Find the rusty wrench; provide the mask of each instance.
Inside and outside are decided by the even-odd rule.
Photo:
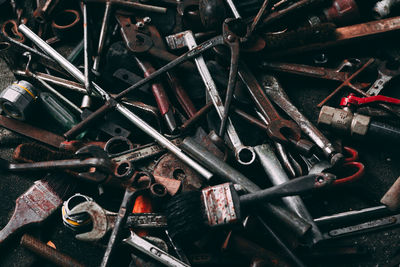
[[[92,145],[91,145],[80,148],[75,154],[79,157],[76,159],[59,160],[51,161],[46,161],[30,163],[20,163],[16,164],[10,163],[4,159],[0,159],[0,169],[7,170],[12,172],[29,171],[52,170],[86,170],[91,168],[95,168],[95,171],[88,171],[78,172],[76,176],[93,182],[100,183],[106,180],[110,174],[112,174],[114,170],[114,165],[105,152],[99,147]]]
[[[73,216],[84,213],[88,213],[91,219],[92,223],[92,230],[88,232],[80,233],[74,236],[77,239],[83,241],[96,241],[102,239],[107,233],[109,231],[115,227],[116,218],[118,217],[118,213],[109,211],[104,209],[97,203],[93,201],[86,201],[79,204],[70,210],[68,214],[69,216]],[[148,228],[162,228],[166,227],[166,220],[165,216],[159,214],[151,213],[143,213],[141,214],[132,214],[128,216],[126,226],[124,227],[129,227],[135,224],[135,227]]]
[[[282,118],[274,107],[255,77],[251,72],[249,68],[242,62],[240,61],[239,76],[248,89],[251,96],[257,108],[262,114],[266,119],[268,123],[268,129],[267,134],[273,139],[278,142],[283,143],[288,143],[288,137],[290,137],[295,140],[299,140],[301,136],[301,131],[298,125],[292,121]],[[289,136],[285,136],[284,133],[288,134]]]
[[[185,154],[184,154],[182,150],[176,146],[165,137],[153,128],[138,116],[132,112],[122,104],[116,101],[119,100],[130,90],[126,90],[115,97],[115,99],[107,92],[99,86],[92,82],[94,91],[108,102],[90,116],[89,116],[92,120],[88,119],[75,126],[79,129],[81,129],[95,118],[104,115],[109,109],[115,109],[122,115],[144,132],[155,139],[159,143],[165,147],[180,159],[198,172],[207,179],[210,179],[214,175],[198,163]],[[47,53],[76,79],[83,84],[84,81],[84,75],[72,64],[63,57],[56,51],[27,27],[26,25],[20,24],[19,29],[39,47]],[[157,71],[141,81],[144,84],[149,81],[168,70],[170,70],[164,66],[165,71]],[[184,61],[189,57],[182,56],[173,62],[170,62],[169,68],[171,68]],[[129,88],[132,90],[133,87]]]
[[[324,154],[330,161],[332,165],[336,165],[338,162],[342,161],[344,157],[341,153],[337,152],[333,145],[312,123],[290,102],[289,98],[286,94],[278,81],[274,76],[268,75],[263,75],[263,86],[266,94],[283,110],[298,124],[304,133],[320,147]]]
[[[154,177],[150,173],[142,172],[135,175],[131,185],[126,187],[125,193],[120,206],[117,218],[116,217],[115,225],[112,232],[102,261],[100,266],[103,267],[109,266],[110,264],[111,257],[116,248],[117,244],[121,237],[123,228],[127,220],[129,214],[132,210],[134,205],[135,199],[141,194],[148,192],[150,189],[152,184],[154,184]]]
[[[197,67],[206,87],[208,93],[221,120],[223,119],[227,111],[222,103],[222,101],[211,75],[202,56],[198,56],[195,60]],[[243,145],[233,125],[231,120],[227,117],[227,133],[234,151],[237,160],[240,164],[247,165],[251,164],[255,159],[255,155],[254,150],[250,147]],[[184,32],[166,37],[168,43],[171,48],[175,49],[187,46],[191,51],[197,48],[193,33],[189,30]],[[230,32],[226,23],[224,23],[224,40],[229,39]],[[233,73],[230,73],[230,80],[232,80]],[[235,68],[231,66],[231,70]],[[226,43],[225,40],[222,44]]]
[[[387,61],[381,61],[383,62],[378,62],[380,63],[378,67],[378,77],[371,87],[367,90],[367,94],[374,96],[378,95],[383,89],[385,85],[395,77],[400,75],[400,67],[398,62],[396,62],[394,68],[390,68],[387,66],[391,63]]]

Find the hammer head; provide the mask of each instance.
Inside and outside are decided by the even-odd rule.
[[[81,203],[74,207],[70,212],[70,216],[77,215],[83,213],[88,213],[92,220],[92,230],[89,232],[82,233],[75,236],[78,240],[87,241],[95,241],[99,240],[104,237],[107,232],[110,228],[108,220],[107,215],[104,209],[95,202],[93,201],[87,201],[82,203]]]
[[[179,49],[184,47],[188,47],[188,38],[192,38],[194,39],[192,31],[188,30],[176,34],[167,36],[166,39],[168,46],[172,49]]]

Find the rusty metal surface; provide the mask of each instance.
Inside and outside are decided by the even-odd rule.
[[[60,207],[63,201],[59,197],[48,184],[47,182],[39,180],[22,195],[16,200],[16,204],[14,212],[9,222],[0,232],[0,243],[4,242],[7,238],[23,227],[33,224],[42,222]]]
[[[239,70],[239,75],[242,80],[245,84],[248,89],[253,100],[257,108],[262,114],[268,122],[268,129],[267,133],[270,137],[276,141],[280,142],[287,143],[289,137],[296,140],[299,140],[301,136],[301,131],[297,124],[292,121],[287,120],[281,117],[269,99],[256,79],[248,68],[242,63]],[[286,132],[286,135],[282,134]]]
[[[82,267],[86,266],[69,256],[53,248],[30,235],[24,234],[21,240],[21,245],[26,248],[30,250],[41,257],[59,266],[70,267]]]
[[[202,190],[202,198],[206,216],[207,214],[208,224],[211,226],[216,226],[228,224],[232,224],[240,220],[240,210],[237,208],[238,204],[232,195],[233,186],[229,183],[226,183],[215,186],[208,187]]]
[[[2,115],[0,115],[0,125],[3,127],[28,137],[49,145],[56,148],[60,148],[61,143],[66,140],[63,137],[42,129],[34,127],[30,124],[15,120],[9,118]]]
[[[157,176],[165,177],[178,180],[182,182],[182,191],[197,190],[202,188],[204,182],[203,178],[194,171],[171,153],[167,153],[159,159],[154,168],[154,175]]]

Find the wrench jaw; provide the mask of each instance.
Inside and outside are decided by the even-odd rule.
[[[94,168],[92,168],[88,171],[79,173],[78,176],[82,179],[97,183],[101,183],[106,181],[110,176],[110,174],[114,174],[115,167],[112,161],[110,160],[106,151],[99,147],[94,145],[89,145],[77,150],[75,154],[79,157],[92,157],[99,158],[101,162],[97,162],[94,164]]]
[[[71,216],[77,215],[83,213],[88,213],[92,221],[92,230],[88,232],[82,233],[75,236],[78,240],[91,242],[96,241],[102,239],[111,228],[111,226],[108,220],[107,215],[103,209],[94,201],[88,201],[79,204],[70,211]]]
[[[289,120],[285,120],[281,119],[279,120],[275,120],[270,122],[269,121],[267,134],[275,141],[280,142],[278,143],[288,144],[289,142],[288,138],[298,141],[301,137],[301,130],[295,122]]]

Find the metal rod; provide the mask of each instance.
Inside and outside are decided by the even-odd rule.
[[[26,248],[43,258],[59,266],[70,267],[82,267],[86,266],[77,261],[71,257],[47,245],[34,237],[27,234],[24,234],[21,239],[21,245]]]
[[[154,138],[158,143],[165,147],[176,156],[191,167],[208,180],[213,176],[213,174],[182,152],[179,148],[157,131],[121,104],[117,103],[115,108],[125,117],[140,129],[141,129],[147,134]],[[41,49],[47,53],[67,71],[76,78],[79,82],[84,83],[84,76],[73,64],[68,61],[33,32],[26,26],[22,24],[19,27],[20,31],[24,34]],[[93,83],[95,90],[106,100],[113,100],[111,96],[99,86]]]
[[[95,73],[98,73],[100,64],[101,56],[105,42],[107,33],[108,31],[108,22],[110,17],[111,11],[111,3],[107,0],[105,7],[101,29],[100,34],[96,57],[94,58],[93,69]]]
[[[84,84],[88,95],[90,96],[91,92],[90,79],[89,74],[90,76],[89,69],[89,47],[88,40],[89,42],[88,31],[88,17],[87,6],[83,1],[82,3],[83,23],[83,30],[84,38],[83,36],[84,44]]]
[[[278,185],[289,181],[289,179],[282,167],[271,146],[267,144],[256,146],[254,148],[255,152],[259,159],[264,170],[271,181],[273,185]],[[290,210],[294,211],[296,214],[308,222],[312,225],[313,243],[316,243],[322,240],[322,235],[317,226],[314,222],[303,201],[299,196],[291,196],[282,198],[282,200]]]
[[[186,137],[181,144],[182,149],[203,163],[206,167],[225,180],[242,185],[248,192],[252,193],[261,190],[261,188],[235,169],[221,160],[190,137]],[[262,205],[267,209],[269,213],[273,214],[283,222],[299,236],[303,236],[310,229],[310,225],[297,215],[278,206],[267,203]]]
[[[210,111],[211,111],[213,107],[214,107],[212,102],[210,101],[198,111],[189,119],[184,123],[182,124],[181,128],[183,129],[187,129],[189,128],[206,114]]]

